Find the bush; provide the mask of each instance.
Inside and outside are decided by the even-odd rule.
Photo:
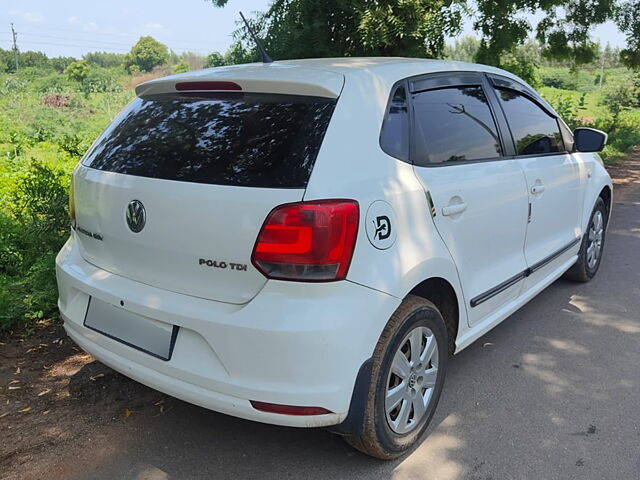
[[[83,83],[89,74],[90,70],[89,64],[85,60],[81,60],[72,63],[66,68],[64,73],[66,74],[68,78],[79,83]]]
[[[570,72],[562,70],[563,71],[555,70],[544,70],[541,74],[541,83],[546,86],[558,89],[569,90],[577,90],[577,82],[575,76],[570,74]]]
[[[553,107],[561,118],[564,120],[568,127],[572,130],[585,124],[579,115],[579,113],[585,109],[585,99],[586,95],[583,93],[577,101],[572,95],[558,98],[554,101],[551,102]]]
[[[625,111],[635,107],[638,102],[640,89],[634,88],[633,84],[618,84],[609,86],[604,90],[601,101],[601,104],[607,108],[610,113],[610,120],[608,126],[610,132],[615,131],[620,125],[621,114]]]
[[[182,60],[173,66],[173,73],[184,73],[189,71],[190,69],[188,64],[183,60]]]
[[[122,90],[119,80],[120,74],[115,70],[103,69],[92,69],[83,82],[83,90],[92,93],[97,93],[118,92]]]
[[[57,144],[61,149],[72,157],[81,158],[90,147],[94,137],[88,138],[88,137],[74,132],[72,133],[65,132],[62,136],[57,139]]]
[[[57,294],[55,276],[55,255],[62,246],[68,235],[68,175],[61,170],[54,169],[38,162],[31,162],[27,168],[15,174],[13,189],[9,193],[11,200],[8,213],[0,212],[0,332],[15,328],[24,329],[35,319],[56,316]]]
[[[65,76],[60,75],[56,73],[50,73],[34,79],[31,83],[31,89],[41,94],[60,93],[65,93],[74,91],[77,87],[72,80]]]

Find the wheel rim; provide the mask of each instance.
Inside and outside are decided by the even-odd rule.
[[[589,227],[588,236],[588,245],[586,253],[587,259],[587,264],[590,269],[592,269],[596,266],[601,254],[604,228],[604,219],[601,211],[597,210],[594,214]]]
[[[438,374],[438,347],[435,335],[429,328],[421,326],[413,329],[403,339],[394,355],[387,381],[387,386],[385,394],[385,408],[386,418],[389,426],[395,433],[406,434],[415,428],[426,414],[435,388]]]

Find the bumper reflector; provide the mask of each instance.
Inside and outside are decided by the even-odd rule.
[[[265,412],[287,415],[307,416],[329,414],[334,413],[322,407],[312,407],[294,406],[274,404],[256,401],[249,401],[253,407],[257,410]]]

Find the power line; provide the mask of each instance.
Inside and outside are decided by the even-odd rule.
[[[39,45],[62,46],[68,47],[87,48],[93,48],[103,50],[107,50],[118,51],[115,53],[125,53],[129,51],[128,49],[119,48],[115,48],[110,46],[88,45],[80,45],[68,43],[49,42],[37,41],[28,40],[28,41],[22,43],[26,43],[29,45]]]
[[[74,34],[109,37],[111,38],[115,36],[131,38],[135,38],[140,35],[136,33],[108,32],[103,32],[80,30],[75,29],[63,28],[55,26],[51,26],[47,25],[47,30],[55,30],[65,32],[74,33]],[[181,39],[171,38],[164,37],[168,41],[175,42],[184,43]],[[189,40],[187,39],[186,43],[201,43],[197,40]]]
[[[126,37],[135,40],[140,34],[115,32],[109,33],[92,32],[75,30],[51,26],[46,26],[47,30],[56,30],[73,33],[77,35],[88,35],[92,37],[99,36],[113,38],[113,36]],[[165,41],[174,45],[182,45],[193,46],[198,45],[198,47],[202,47],[202,43],[200,40],[190,39],[179,39],[163,36],[160,34]],[[95,40],[102,42],[123,44],[121,42],[115,42],[108,40],[97,39],[93,38]],[[73,39],[75,38],[66,36],[63,39]],[[29,32],[28,33],[35,36],[36,34]],[[60,40],[64,37],[58,37]],[[219,44],[223,42],[215,42]],[[37,35],[44,35],[39,33]]]
[[[70,46],[89,46],[93,48],[101,48],[94,45],[99,42],[102,45],[111,45],[119,47],[126,47],[127,51],[135,42],[128,43],[107,41],[100,39],[83,39],[75,37],[67,37],[51,35],[31,33],[32,32],[24,32],[21,34],[33,37],[39,40],[29,40],[30,43],[38,42],[42,43],[41,38],[59,40],[67,40],[75,44]],[[177,48],[190,50],[204,52],[203,46],[202,42],[193,41],[193,43],[180,41],[174,42],[169,40],[167,42],[170,48]],[[76,45],[77,42],[88,45]]]
[[[22,35],[32,36],[33,37],[54,39],[63,40],[68,40],[76,42],[87,42],[94,43],[94,40],[84,39],[69,37],[64,37],[48,35],[29,33],[31,32],[23,32]],[[117,42],[98,40],[100,43],[107,44],[129,47],[130,45],[129,43]]]
[[[90,48],[105,51],[110,51],[114,53],[124,53],[128,52],[135,42],[136,35],[116,32],[112,34],[106,33],[83,32],[57,27],[49,26],[46,28],[68,32],[72,32],[78,35],[89,35],[93,38],[81,38],[76,36],[58,35],[50,35],[46,33],[37,33],[29,31],[23,32],[21,30],[21,35],[34,38],[28,38],[22,42],[23,44],[38,46],[54,46],[73,47],[81,49],[86,49]],[[193,41],[164,39],[172,50],[174,48],[181,50],[194,53],[201,55],[205,55],[210,51],[215,49],[213,45],[194,40]],[[122,41],[115,41],[99,38],[95,38],[96,35],[103,36],[109,36],[116,35],[122,37],[132,38],[132,43],[125,43]],[[13,36],[13,50],[17,60],[19,52],[17,49],[17,33],[11,23],[11,32],[0,32],[6,34],[11,33]]]

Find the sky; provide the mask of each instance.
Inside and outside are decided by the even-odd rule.
[[[230,0],[225,8],[216,8],[207,0],[181,0],[170,2],[166,0],[109,0],[105,1],[87,0],[1,0],[0,5],[0,48],[11,49],[11,34],[10,23],[14,22],[18,46],[21,51],[32,50],[44,51],[48,56],[69,56],[80,57],[89,51],[103,51],[126,53],[141,35],[150,35],[164,43],[176,52],[191,51],[195,53],[205,55],[213,51],[224,53],[232,42],[232,34],[239,19],[238,11],[242,10],[245,15],[255,11],[264,11],[272,0]],[[595,28],[592,36],[604,45],[608,42],[613,46],[624,47],[624,37],[611,22]],[[471,22],[466,22],[463,34],[472,34]],[[535,24],[539,19],[538,15],[530,15],[530,23]]]

